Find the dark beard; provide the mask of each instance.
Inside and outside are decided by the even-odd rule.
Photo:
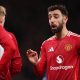
[[[54,29],[51,28],[51,30],[53,34],[61,32],[63,27],[61,24],[60,26]]]

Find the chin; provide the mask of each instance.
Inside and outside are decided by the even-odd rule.
[[[58,28],[54,28],[56,29],[51,29],[52,33],[57,33],[61,32],[62,29]]]

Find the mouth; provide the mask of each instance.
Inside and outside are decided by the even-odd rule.
[[[57,28],[57,26],[56,25],[52,25],[50,26],[52,30]]]

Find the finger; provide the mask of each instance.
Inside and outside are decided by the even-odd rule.
[[[32,53],[31,49],[30,49],[26,51],[26,55],[28,55]]]
[[[37,54],[33,52],[27,52],[26,55],[29,56],[35,56]]]
[[[27,52],[30,53],[35,52],[33,50],[29,49],[28,48]]]
[[[33,53],[37,53],[37,52],[30,49],[28,49],[26,53],[28,54]]]
[[[36,53],[33,53],[29,54],[30,57],[32,57],[36,56]]]

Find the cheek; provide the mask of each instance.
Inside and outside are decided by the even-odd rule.
[[[0,17],[0,19],[1,21],[5,20],[5,17]]]
[[[3,17],[3,20],[5,20],[5,17]]]
[[[49,20],[49,24],[51,24],[51,20]]]
[[[57,22],[60,24],[64,23],[64,21],[65,20],[61,19]]]

